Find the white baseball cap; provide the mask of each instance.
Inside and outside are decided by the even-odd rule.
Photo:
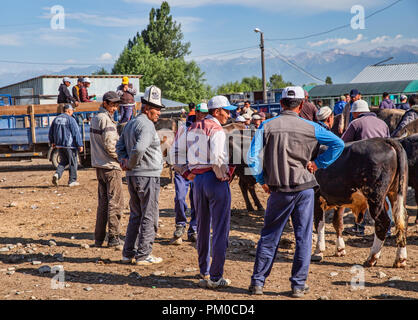
[[[250,120],[251,118],[252,117],[248,114],[246,112],[243,116],[244,119],[246,120]]]
[[[370,112],[370,110],[367,102],[363,100],[358,100],[354,102],[351,108],[351,113],[356,112]]]
[[[208,108],[206,103],[201,103],[196,106],[196,111],[203,112],[201,113],[206,113],[208,112]]]
[[[254,114],[252,117],[253,120],[261,120],[262,119],[260,115],[258,114]]]
[[[299,86],[291,86],[283,89],[282,94],[282,98],[297,99],[305,99],[305,92],[303,88]]]
[[[162,100],[161,89],[155,86],[156,85],[152,85],[146,88],[143,98],[142,96],[141,98],[141,102],[155,108],[165,108],[165,105],[162,104]]]
[[[88,77],[84,77],[86,78],[83,78],[83,82],[90,83],[91,83],[90,79]]]
[[[70,82],[71,84],[71,79],[68,77],[64,77],[63,80],[63,82]]]
[[[232,111],[237,109],[237,107],[230,104],[229,100],[224,96],[218,95],[220,96],[216,96],[210,99],[208,103],[208,109],[215,109],[222,108],[226,110]]]

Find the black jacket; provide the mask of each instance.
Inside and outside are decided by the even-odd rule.
[[[57,103],[73,103],[77,101],[72,97],[68,88],[64,83],[62,83],[59,88],[59,93],[57,101]]]

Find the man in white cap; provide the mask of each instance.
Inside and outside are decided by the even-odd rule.
[[[88,92],[88,88],[89,88],[91,84],[91,80],[87,77],[83,78],[83,85],[80,89],[80,98],[81,102],[91,102],[91,99],[96,97],[96,95],[93,95],[89,96]]]
[[[226,287],[230,285],[230,280],[223,277],[230,225],[230,216],[231,194],[229,184],[232,175],[232,171],[228,165],[228,158],[226,134],[223,130],[222,125],[227,123],[231,111],[235,110],[236,106],[231,106],[227,98],[223,96],[214,96],[208,103],[209,114],[204,120],[193,123],[187,131],[179,139],[174,152],[174,169],[187,179],[193,181],[193,192],[195,209],[197,220],[197,244],[198,258],[201,280],[199,285],[203,287],[212,288]],[[210,253],[212,253],[212,261],[210,264]],[[211,240],[211,226],[213,230]]]
[[[246,124],[244,123],[247,121],[243,116],[240,115],[236,117],[235,122],[240,123]]]
[[[241,116],[245,119],[244,125],[245,124],[247,129],[249,129],[251,124],[252,117],[249,114],[245,113]]]
[[[146,87],[144,95],[141,99],[142,105],[141,113],[126,124],[116,145],[116,150],[121,168],[127,172],[128,188],[130,196],[130,217],[127,229],[122,259],[122,263],[132,263],[134,258],[137,265],[150,265],[162,262],[162,258],[151,255],[156,232],[158,228],[159,210],[160,177],[163,167],[163,158],[159,138],[154,125],[160,117],[161,109],[166,107],[162,104],[161,90],[155,86]]]
[[[318,122],[318,124],[330,131],[334,123],[334,114],[331,108],[327,106],[325,106],[319,109],[316,115]]]
[[[66,77],[64,77],[62,82],[59,87],[59,92],[57,100],[58,105],[59,104],[63,103],[68,104],[74,103],[77,107],[78,105],[78,103],[74,97],[73,98],[68,88],[71,84],[71,82],[70,78]]]
[[[299,114],[303,106],[305,96],[302,87],[286,87],[282,92],[280,103],[283,109],[280,116],[264,121],[256,132],[247,155],[247,162],[256,180],[269,195],[263,226],[257,248],[253,273],[249,289],[252,294],[262,295],[265,281],[272,269],[282,233],[287,222],[291,216],[296,240],[296,247],[290,279],[293,297],[298,298],[303,296],[309,289],[306,283],[309,271],[312,243],[312,230],[314,203],[314,190],[318,185],[313,173],[319,168],[325,168],[334,162],[342,153],[344,146],[343,141],[334,134],[311,121],[301,118]],[[312,161],[318,144],[322,144],[328,146],[327,150]]]
[[[345,142],[349,142],[378,137],[390,137],[389,129],[385,122],[377,117],[375,113],[371,112],[368,105],[366,101],[362,100],[358,100],[353,103],[351,109],[351,113],[354,119],[349,125],[347,129],[341,138]]]
[[[254,129],[258,129],[261,123],[262,123],[262,119],[260,115],[256,113],[252,115],[252,125]]]

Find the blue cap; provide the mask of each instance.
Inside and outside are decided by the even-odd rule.
[[[352,89],[350,92],[350,97],[354,97],[358,95],[359,94],[361,93],[356,89]]]

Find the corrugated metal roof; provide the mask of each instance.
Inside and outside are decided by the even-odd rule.
[[[309,91],[310,97],[338,97],[346,93],[349,93],[352,89],[356,89],[360,91],[362,95],[381,95],[386,92],[393,94],[402,93],[406,93],[406,89],[409,85],[416,81],[391,81],[389,82],[358,83],[335,84],[329,85],[322,85],[316,86]]]
[[[1,89],[5,89],[14,86],[29,82],[34,80],[48,78],[61,78],[68,77],[74,79],[89,77],[90,78],[118,78],[122,79],[122,77],[126,76],[132,78],[138,78],[140,79],[144,76],[140,75],[42,75],[30,79],[11,84],[0,88]]]
[[[403,64],[398,64],[376,65],[368,66],[361,71],[351,82],[352,83],[380,82],[391,81],[405,81],[418,80],[418,63],[407,63]]]

